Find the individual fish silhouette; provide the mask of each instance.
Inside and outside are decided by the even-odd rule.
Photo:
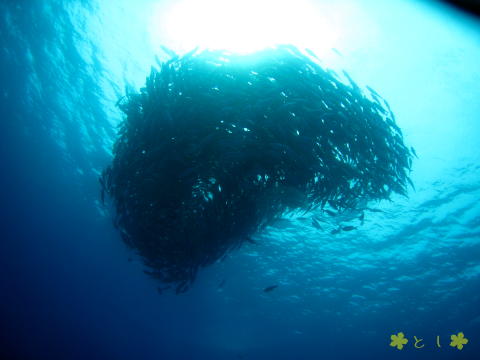
[[[178,59],[178,54],[176,53],[172,50],[162,45],[160,46],[163,51],[172,58],[176,59],[177,57]]]
[[[371,212],[378,213],[383,213],[384,211],[379,209],[369,208],[368,207],[364,209],[367,210]]]
[[[246,241],[252,244],[258,244],[258,242],[254,240],[249,236],[247,236],[246,239]]]
[[[172,286],[167,286],[165,287],[157,287],[157,291],[159,294],[163,294],[164,291],[170,289],[171,287]]]
[[[333,235],[338,234],[341,230],[340,226],[339,228],[335,229],[333,229],[330,233]]]
[[[278,287],[278,285],[272,285],[270,286],[269,286],[263,289],[265,290],[262,291],[266,292],[270,292]]]
[[[338,207],[336,202],[331,200],[329,200],[327,201],[330,206],[336,210],[338,210]]]
[[[219,289],[223,289],[224,286],[226,282],[226,279],[224,279],[219,283],[218,288]]]
[[[418,159],[418,157],[414,148],[412,147],[411,146],[411,151],[414,156]]]
[[[358,219],[361,221],[361,225],[365,224],[364,223],[364,214],[365,214],[363,211],[362,213],[359,217]]]
[[[407,178],[407,180],[410,185],[414,191],[416,191],[415,187],[411,179],[409,178]]]
[[[319,59],[315,53],[311,50],[307,48],[304,50],[311,56],[317,59]]]
[[[181,293],[183,293],[188,289],[188,285],[189,285],[187,281],[184,281],[180,283],[176,286],[175,292],[177,295]]]
[[[334,48],[332,48],[332,51],[336,53],[338,55],[343,57],[343,55],[338,49]]]
[[[337,215],[336,213],[332,211],[327,209],[328,210],[324,210],[327,214],[333,217]]]
[[[100,176],[99,180],[101,187],[100,193],[101,199],[101,204],[104,205],[105,205],[105,182],[103,178],[101,177]]]
[[[319,222],[314,218],[312,218],[312,224],[315,228],[319,230],[323,230],[323,229]]]
[[[357,229],[357,227],[353,226],[349,226],[351,225],[342,227],[342,230],[345,231],[351,231]]]

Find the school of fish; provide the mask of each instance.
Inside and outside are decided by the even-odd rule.
[[[414,150],[404,144],[402,133],[387,102],[372,89],[363,90],[344,72],[343,79],[332,70],[324,69],[311,51],[303,52],[293,46],[282,45],[245,56],[224,51],[196,50],[180,57],[172,52],[169,61],[159,62],[159,69],[153,68],[140,92],[129,92],[118,104],[125,115],[114,146],[112,163],[104,170],[100,178],[102,197],[106,194],[111,198],[115,213],[115,223],[123,239],[142,259],[147,268],[146,273],[169,285],[178,293],[185,292],[192,284],[199,269],[220,260],[231,250],[239,247],[268,225],[291,211],[310,211],[330,207],[339,211],[355,209],[359,202],[388,199],[393,192],[407,196]],[[318,229],[323,229],[316,219],[312,224]],[[343,231],[355,229],[347,226]]]

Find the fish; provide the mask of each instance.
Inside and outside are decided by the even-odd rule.
[[[414,156],[418,159],[418,157],[414,148],[412,147],[411,146],[411,151]]]
[[[364,217],[365,213],[363,211],[362,213],[359,217],[358,219],[361,221],[361,225],[365,224],[364,223]]]
[[[337,49],[336,48],[332,48],[332,51],[336,53],[337,55],[342,56],[344,55]]]
[[[319,230],[323,230],[323,229],[319,223],[315,218],[312,218],[312,224],[315,228]]]
[[[189,282],[186,280],[182,281],[181,281],[176,287],[175,291],[176,295],[183,293],[187,291],[189,287]]]
[[[192,285],[198,269],[217,262],[245,243],[257,244],[258,231],[275,224],[286,213],[319,211],[318,217],[309,216],[307,220],[313,231],[325,230],[334,234],[354,229],[344,225],[363,223],[368,201],[388,199],[391,193],[406,193],[408,171],[415,156],[404,143],[394,118],[378,94],[360,89],[346,73],[341,77],[317,64],[313,54],[300,52],[290,46],[264,51],[265,60],[243,62],[240,57],[221,51],[200,51],[181,56],[167,50],[162,56],[171,57],[157,69],[152,68],[143,88],[138,91],[126,89],[126,97],[118,104],[126,116],[113,149],[114,160],[103,174],[101,185],[105,193],[96,195],[116,207],[115,220],[124,242],[141,255],[141,259],[150,270],[147,274],[172,285],[172,292],[183,293]],[[343,222],[343,214],[351,214],[355,222]],[[277,223],[278,227],[291,227],[289,220]],[[361,198],[367,199],[360,207],[356,200]],[[276,289],[276,285],[264,289],[265,293]],[[221,278],[212,285],[224,286]]]
[[[316,54],[311,50],[307,48],[304,50],[310,55],[315,58],[315,59],[320,60]]]
[[[366,88],[373,94],[377,97],[383,100],[382,98],[374,89],[367,85]]]
[[[192,57],[199,49],[198,45],[197,47],[196,47],[185,54],[183,55],[183,59],[186,59]]]
[[[408,176],[407,179],[407,180],[410,185],[413,189],[415,191],[416,191],[415,187],[412,181]]]
[[[163,294],[164,291],[170,289],[171,287],[172,286],[167,286],[165,287],[157,287],[157,291],[159,294]]]
[[[327,214],[333,217],[337,215],[338,214],[330,210],[326,209],[327,210],[324,210]]]
[[[384,211],[379,209],[369,208],[368,207],[364,209],[367,210],[371,212],[378,213],[383,213]]]
[[[174,51],[170,49],[165,46],[162,45],[160,46],[163,51],[172,58],[174,59],[178,58],[178,54],[174,52]]]
[[[333,235],[338,234],[341,230],[340,226],[339,228],[335,229],[333,229],[330,233]]]
[[[330,206],[336,210],[338,210],[338,207],[335,201],[329,200],[327,201]]]
[[[159,68],[161,68],[162,64],[162,62],[156,54],[154,57],[155,58],[155,62],[156,62]]]
[[[101,200],[101,204],[104,205],[105,205],[105,190],[106,188],[104,178],[105,174],[101,174],[103,175],[100,177],[99,176],[99,180],[101,187],[100,192]]]
[[[253,239],[249,236],[247,236],[246,239],[246,241],[252,244],[258,244],[258,242]]]
[[[222,279],[222,280],[218,285],[218,289],[222,289],[224,286],[226,282],[226,279]]]
[[[278,287],[278,285],[272,285],[270,286],[269,286],[263,289],[264,292],[270,292]]]
[[[353,226],[349,226],[351,225],[342,227],[342,230],[345,231],[351,231],[357,229],[357,227]]]

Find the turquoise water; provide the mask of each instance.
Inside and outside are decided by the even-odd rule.
[[[115,105],[127,87],[141,88],[162,42],[175,49],[175,38],[152,38],[150,23],[153,1],[123,1],[112,3],[90,1],[0,2],[1,75],[0,100],[1,203],[0,352],[8,358],[37,359],[131,358],[158,359],[346,359],[357,358],[474,359],[479,349],[480,222],[479,101],[480,26],[477,20],[428,2],[341,2],[328,8],[329,14],[342,14],[333,23],[338,33],[333,44],[336,51],[320,50],[329,66],[346,70],[360,85],[372,87],[388,100],[407,144],[414,146],[418,155],[411,176],[417,191],[410,190],[408,200],[399,196],[373,206],[382,212],[366,212],[363,227],[335,235],[313,228],[309,219],[283,219],[256,236],[257,244],[247,244],[223,261],[202,271],[190,292],[178,296],[158,293],[155,281],[144,275],[141,261],[125,247],[111,222],[111,212],[100,204],[98,175],[111,160],[111,149],[122,114]],[[389,346],[391,335],[402,331],[409,341],[401,351]],[[469,341],[461,351],[449,346],[451,335],[462,331]],[[271,292],[263,292],[265,286],[280,285]],[[416,349],[414,336],[424,341]]]

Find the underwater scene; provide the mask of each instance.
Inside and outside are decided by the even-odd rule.
[[[480,345],[480,17],[472,1],[277,0],[76,0],[0,1],[0,359],[149,359],[247,359],[478,359]]]

